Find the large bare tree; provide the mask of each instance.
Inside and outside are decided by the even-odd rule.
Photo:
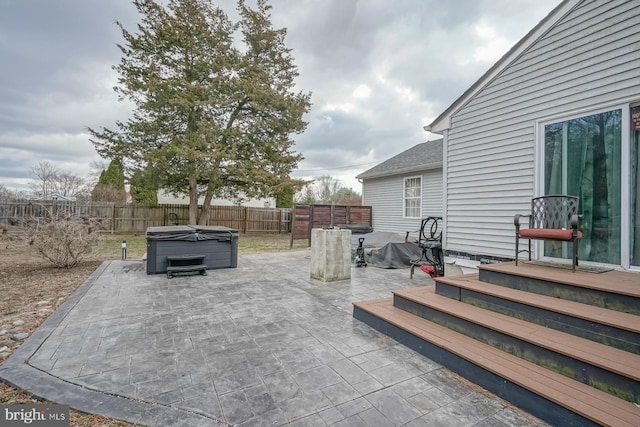
[[[339,180],[329,175],[324,175],[315,178],[314,180],[306,184],[302,190],[295,195],[295,199],[296,203],[311,204],[327,204],[350,205],[362,205],[362,198],[360,194],[350,188],[344,187]]]
[[[54,187],[56,178],[60,172],[60,170],[48,161],[41,161],[30,168],[31,174],[35,177],[34,181],[30,183],[30,187],[36,196],[46,200],[46,199],[50,198],[51,193],[55,191]]]
[[[16,197],[16,196],[13,191],[12,191],[5,186],[1,184],[0,185],[0,201],[8,201]]]
[[[61,171],[54,178],[52,188],[53,192],[65,197],[77,199],[88,199],[90,195],[89,189],[85,179],[68,171]]]

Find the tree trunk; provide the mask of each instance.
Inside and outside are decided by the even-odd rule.
[[[198,198],[197,181],[195,177],[191,176],[189,179],[189,224],[197,224],[198,208]]]
[[[219,178],[218,173],[219,167],[219,163],[216,163],[211,169],[210,173],[209,180],[202,207],[198,215],[198,225],[208,225],[210,206],[213,198],[214,190],[216,184]]]
[[[209,214],[211,202],[213,194],[211,190],[207,190],[205,197],[203,201],[203,204],[198,216],[198,225],[208,225]]]

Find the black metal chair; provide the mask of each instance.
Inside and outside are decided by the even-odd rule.
[[[165,217],[165,225],[179,225],[179,219],[177,214],[172,212],[168,213],[167,213]]]
[[[444,276],[444,256],[442,248],[442,230],[440,226],[443,217],[427,217],[421,221],[421,226],[419,233],[418,240],[415,242],[421,250],[421,258],[411,261],[410,277],[413,277],[414,270],[416,265],[421,266],[426,264],[433,268],[433,273],[430,273],[433,277]]]
[[[578,230],[580,217],[578,213],[579,207],[579,198],[574,196],[557,195],[533,198],[531,204],[531,213],[527,215],[516,214],[514,218],[515,232],[515,263],[517,267],[520,252],[528,252],[531,261],[531,239],[572,242],[572,265],[574,273],[578,262],[578,240],[582,237],[582,233]],[[521,239],[528,239],[528,250],[519,250],[519,241]],[[528,228],[522,229],[520,221],[524,217],[528,217]]]

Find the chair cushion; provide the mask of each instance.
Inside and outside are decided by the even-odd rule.
[[[570,229],[565,230],[557,229],[538,229],[533,228],[529,229],[520,229],[520,237],[524,238],[553,240],[570,241],[572,240],[572,230]],[[576,237],[581,239],[582,234],[579,230]]]

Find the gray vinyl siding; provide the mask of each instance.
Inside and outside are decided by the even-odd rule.
[[[442,169],[439,168],[435,170],[425,171],[422,175],[423,180],[422,183],[422,219],[431,216],[437,216],[441,217],[443,214],[443,190]]]
[[[630,100],[633,96],[640,98],[640,1],[583,1],[548,31],[452,117],[446,145],[447,179],[446,249],[493,256],[513,257],[514,239],[513,217],[515,213],[526,213],[530,208],[530,200],[534,195],[535,123],[542,118],[557,117]]]
[[[364,205],[372,206],[373,227],[375,231],[383,231],[401,233],[419,231],[421,218],[403,218],[403,182],[405,177],[422,176],[422,217],[433,216],[442,216],[442,193],[443,189],[441,168],[425,171],[363,180]]]

